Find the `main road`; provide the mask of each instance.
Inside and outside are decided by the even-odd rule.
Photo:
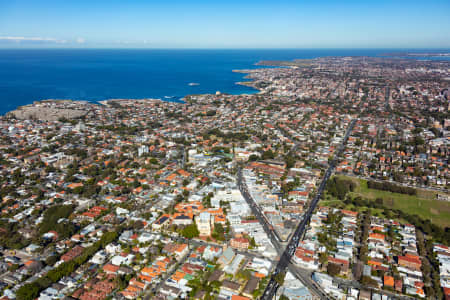
[[[244,198],[248,204],[251,208],[252,212],[257,218],[263,227],[264,230],[270,239],[272,244],[278,253],[282,255],[285,251],[285,248],[280,241],[277,233],[273,230],[273,226],[269,224],[268,220],[266,218],[261,211],[259,207],[249,193],[245,182],[242,176],[242,171],[240,168],[238,171],[238,186]],[[324,293],[315,286],[309,278],[304,276],[293,264],[289,264],[289,268],[292,274],[298,279],[309,289],[317,296],[321,299],[325,300],[327,298]]]
[[[324,175],[316,194],[310,204],[304,216],[295,231],[286,247],[283,251],[279,245],[279,238],[260,210],[258,205],[254,202],[248,191],[246,184],[242,180],[242,170],[238,169],[238,185],[242,194],[250,206],[252,211],[259,220],[278,252],[281,253],[280,258],[263,295],[260,299],[265,300],[272,300],[279,287],[279,283],[275,279],[277,274],[284,273],[291,263],[292,257],[298,245],[299,241],[305,232],[308,223],[315,209],[326,186],[327,182],[334,170],[338,160],[344,149],[349,136],[357,120],[353,119],[349,124],[342,142]],[[315,294],[321,299],[329,299],[314,283],[309,276],[304,276],[294,268],[289,268],[298,279],[302,282]]]

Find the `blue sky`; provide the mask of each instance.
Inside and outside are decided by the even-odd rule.
[[[58,47],[99,48],[282,48],[450,48],[450,1],[416,0],[405,1],[401,0],[379,1],[362,0],[356,1],[342,1],[234,0],[217,1],[211,0],[107,0],[0,0],[0,48]]]

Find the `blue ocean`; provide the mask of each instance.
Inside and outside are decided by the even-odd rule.
[[[54,49],[22,49],[18,50],[0,50],[0,115],[20,106],[44,99],[67,99],[95,101],[113,98],[161,98],[162,100],[175,101],[188,94],[211,93],[218,91],[231,94],[254,93],[256,90],[235,83],[242,80],[245,74],[233,73],[233,69],[256,68],[255,63],[261,60],[286,60],[312,58],[327,56],[373,56],[392,51],[388,49],[331,49],[265,50],[156,50]],[[198,85],[189,85],[189,83],[198,83]]]

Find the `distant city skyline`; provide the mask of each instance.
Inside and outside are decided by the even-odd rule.
[[[222,48],[421,48],[425,49],[440,48],[450,48],[450,1],[347,1],[295,1],[285,0],[277,1],[255,0],[239,1],[235,0],[223,1],[194,0],[190,1],[135,0],[125,1],[116,0],[70,1],[43,0],[39,1],[25,0],[6,1],[0,0],[0,48]]]

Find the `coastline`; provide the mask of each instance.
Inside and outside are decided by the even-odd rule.
[[[204,50],[174,51],[166,50],[144,51],[125,50],[121,51],[107,50],[54,50],[50,51],[42,50],[24,49],[20,51],[9,50],[0,52],[0,115],[3,115],[21,106],[29,104],[36,100],[57,99],[81,99],[94,103],[107,99],[139,99],[154,98],[170,102],[177,102],[188,94],[212,94],[218,91],[232,95],[258,93],[258,90],[236,83],[244,80],[240,75],[232,72],[233,69],[251,68],[261,57],[270,57],[280,55],[290,55],[288,51],[234,51]],[[200,85],[188,85],[196,82]]]
[[[28,104],[20,105],[13,109],[4,113],[0,117],[4,117],[8,115],[14,115],[17,117],[16,111],[21,114],[21,111],[29,109],[33,109],[37,104],[42,103],[63,103],[65,102],[73,104],[79,103],[80,104],[91,104],[108,105],[112,102],[119,101],[134,101],[136,102],[157,101],[182,104],[186,103],[186,98],[191,96],[198,95],[213,95],[213,93],[195,93],[191,94],[187,94],[178,99],[167,98],[169,99],[148,97],[142,98],[111,98],[100,100],[69,99],[45,99],[35,100]],[[251,80],[249,81],[240,81],[234,82],[234,84],[251,88],[254,90],[252,93],[243,93],[231,94],[232,95],[258,94],[262,92],[262,90],[252,83],[255,81]],[[237,73],[248,74],[242,78],[244,79],[251,79],[248,77],[251,73],[251,69],[245,69],[241,70],[231,70],[231,72]],[[226,92],[216,91],[216,93],[230,94]],[[25,119],[25,116],[20,118]],[[253,64],[257,66],[257,63]]]
[[[24,50],[19,53],[13,52],[8,53],[16,60],[23,61],[22,66],[29,60],[42,57],[46,59],[37,67],[37,72],[24,76],[24,72],[15,65],[5,65],[5,61],[12,60],[3,55],[4,62],[0,61],[0,69],[6,70],[9,68],[19,74],[15,78],[10,76],[9,72],[0,77],[3,81],[3,89],[0,89],[0,99],[4,99],[0,104],[0,115],[4,115],[21,107],[31,104],[36,100],[43,101],[54,99],[79,99],[93,103],[111,99],[158,99],[165,102],[175,102],[182,103],[185,96],[203,94],[212,94],[216,91],[234,95],[261,93],[265,86],[256,85],[251,75],[256,70],[264,68],[297,68],[306,67],[314,60],[329,57],[377,57],[384,60],[383,52],[393,54],[392,50],[387,49],[349,50],[335,50],[319,49],[317,50],[289,50],[245,51],[239,54],[239,61],[233,56],[227,57],[222,51],[200,52],[205,56],[200,60],[181,62],[183,65],[176,64],[172,69],[165,69],[165,64],[155,60],[151,52],[143,51],[138,54],[143,56],[131,61],[132,63],[146,61],[145,74],[140,70],[132,69],[130,75],[131,80],[125,81],[119,77],[123,72],[121,65],[109,72],[99,76],[95,75],[98,70],[89,60],[91,51],[74,51],[54,50],[66,53],[75,59],[74,63],[80,64],[81,68],[93,68],[93,75],[77,77],[73,78],[72,72],[79,72],[68,65],[50,74],[69,73],[69,78],[64,77],[60,80],[52,75],[48,77],[47,73],[42,74],[46,77],[41,83],[41,73],[47,70],[47,66],[53,67],[57,64],[66,64],[67,60],[61,61],[45,55],[46,51],[38,51]],[[207,67],[192,71],[182,73],[174,79],[174,72],[188,68],[195,64],[200,66],[207,65],[212,58],[213,68]],[[423,52],[417,53],[413,51],[407,59],[420,60],[419,54],[436,54]],[[172,56],[173,52],[158,51],[158,55],[163,55],[168,59],[179,59]],[[120,63],[127,58],[122,54],[112,57]],[[189,82],[199,82],[201,86],[188,86]],[[111,64],[110,59],[100,62],[106,65]],[[445,54],[439,57],[443,60],[449,60]],[[229,74],[245,74],[238,78]],[[109,80],[109,73],[114,74],[114,78]],[[260,53],[255,60],[254,53]],[[397,55],[405,53],[396,51]],[[32,78],[26,77],[33,74]]]

